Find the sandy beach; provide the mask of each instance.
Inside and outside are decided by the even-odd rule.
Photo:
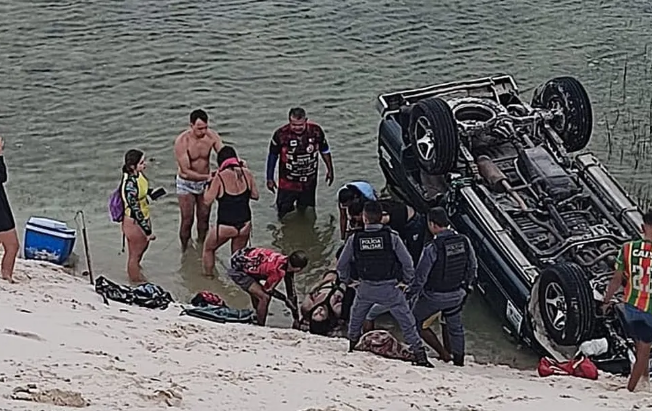
[[[348,353],[346,340],[319,337],[292,330],[263,328],[244,325],[224,325],[180,315],[181,307],[174,304],[164,311],[128,306],[116,302],[106,306],[85,278],[74,277],[51,264],[18,260],[15,277],[19,284],[0,283],[1,334],[0,410],[63,410],[67,409],[106,410],[160,409],[205,410],[299,410],[306,411],[393,410],[519,410],[626,410],[652,407],[652,396],[648,393],[628,393],[624,388],[626,379],[602,374],[597,382],[567,377],[539,378],[535,371],[523,372],[500,366],[477,365],[469,357],[468,366],[460,368],[436,362],[436,369],[426,369],[360,352]]]

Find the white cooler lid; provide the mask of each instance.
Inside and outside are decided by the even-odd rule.
[[[68,230],[68,227],[66,223],[60,221],[47,218],[37,217],[31,217],[26,224],[31,224],[56,230]]]

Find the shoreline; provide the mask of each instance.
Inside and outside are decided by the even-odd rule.
[[[0,371],[0,410],[126,410],[141,409],[224,410],[299,410],[303,411],[378,410],[549,410],[554,407],[563,410],[627,409],[652,405],[649,393],[628,393],[625,388],[626,379],[601,373],[597,382],[571,377],[537,377],[536,370],[520,371],[505,366],[479,365],[471,360],[463,369],[434,360],[435,369],[424,369],[400,361],[385,359],[366,352],[347,353],[347,340],[316,336],[295,330],[231,324],[220,324],[180,314],[181,307],[176,303],[161,311],[111,302],[106,306],[85,277],[74,277],[61,268],[47,263],[18,259],[16,265],[15,284],[0,282],[0,308],[3,314],[1,339],[3,367]],[[49,402],[55,397],[69,406],[58,406],[24,400],[30,397]],[[19,400],[10,398],[17,386],[27,390],[30,383],[32,392],[17,393]]]

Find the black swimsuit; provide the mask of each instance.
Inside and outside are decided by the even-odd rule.
[[[15,228],[15,222],[13,214],[4,188],[4,184],[7,180],[7,173],[6,166],[4,161],[4,157],[0,154],[0,232],[5,232],[11,230]]]
[[[217,225],[231,226],[235,228],[239,231],[251,220],[251,209],[249,203],[251,192],[246,175],[245,179],[247,187],[245,191],[239,194],[235,195],[227,193],[223,178],[218,174],[223,188],[223,192],[222,196],[218,198]]]

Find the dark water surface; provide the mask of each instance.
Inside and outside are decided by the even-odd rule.
[[[420,2],[412,0],[294,1],[207,1],[200,3],[176,0],[106,1],[5,1],[0,4],[0,133],[7,141],[6,157],[11,176],[7,187],[20,227],[31,214],[66,220],[72,225],[74,213],[82,208],[87,216],[95,271],[120,280],[124,279],[125,256],[120,254],[120,227],[109,222],[106,208],[107,196],[119,181],[123,153],[130,148],[143,148],[151,160],[147,174],[154,186],[162,185],[173,194],[176,169],[172,149],[174,137],[186,127],[188,113],[198,106],[208,110],[212,125],[257,172],[263,196],[254,206],[254,244],[289,251],[299,247],[308,251],[311,263],[299,289],[314,281],[333,261],[338,242],[335,200],[336,188],[353,178],[367,178],[380,189],[384,182],[377,164],[375,144],[378,117],[372,105],[377,94],[395,89],[502,73],[512,73],[527,97],[538,83],[557,75],[574,75],[582,81],[594,102],[595,132],[591,147],[627,187],[646,197],[650,179],[650,159],[645,153],[649,140],[650,79],[646,40],[650,34],[652,5],[644,1],[475,1]],[[266,149],[272,131],[284,122],[290,106],[304,105],[310,118],[322,124],[331,143],[336,170],[334,186],[320,185],[316,221],[294,218],[282,225],[275,220],[272,194],[263,190]],[[173,195],[152,206],[153,222],[158,238],[144,258],[145,274],[183,299],[199,289],[209,289],[224,295],[232,305],[244,307],[248,300],[227,279],[207,280],[200,277],[200,252],[192,252],[182,261],[177,240],[178,208]],[[526,351],[518,351],[502,334],[500,326],[481,301],[472,301],[466,312],[470,351],[480,360],[530,366],[534,358]],[[288,326],[290,322],[280,304],[273,302],[271,325]],[[219,252],[218,268],[223,272],[228,253],[226,247]],[[627,87],[622,88],[625,64]],[[606,124],[616,128],[608,134]]]

